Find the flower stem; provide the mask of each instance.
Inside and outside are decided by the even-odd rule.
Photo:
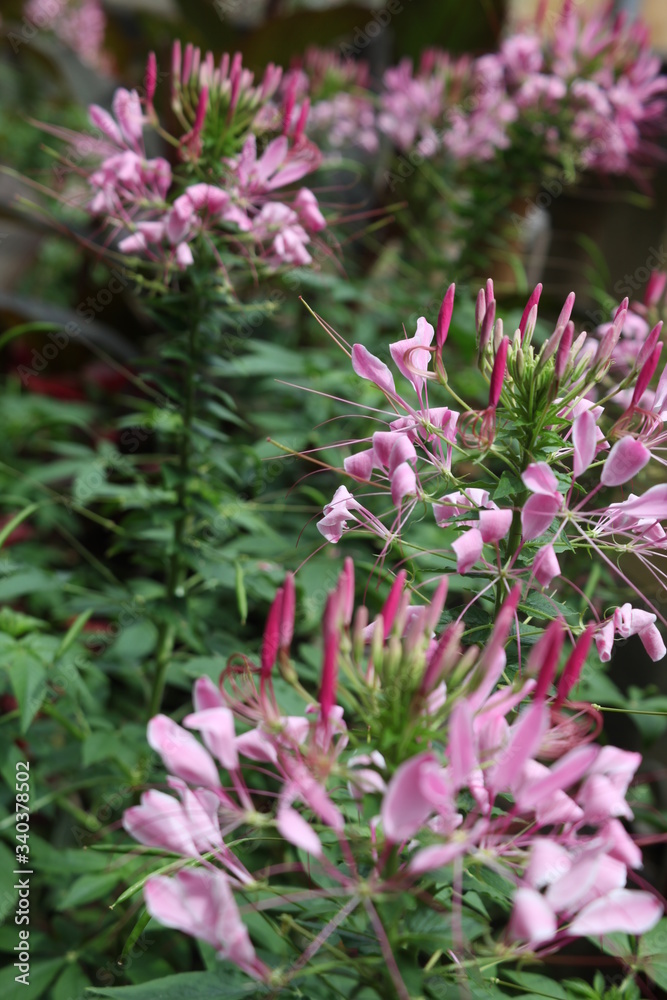
[[[191,469],[190,462],[192,451],[192,431],[195,407],[197,331],[197,324],[190,326],[187,359],[185,393],[181,426],[179,434],[178,463],[178,476],[176,506],[178,512],[174,525],[173,543],[167,571],[166,592],[166,605],[177,618],[176,600],[184,604],[187,600],[185,592],[181,593],[183,570],[183,546],[189,514],[188,505],[188,489]],[[149,711],[151,717],[159,712],[164,691],[167,670],[172,656],[176,634],[175,621],[164,619],[159,626],[155,663],[155,671]]]

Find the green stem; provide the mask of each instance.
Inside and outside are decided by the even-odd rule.
[[[177,517],[174,524],[173,548],[168,564],[166,587],[166,605],[173,611],[175,619],[177,613],[176,604],[177,599],[185,605],[187,599],[185,592],[181,593],[183,580],[183,563],[182,552],[189,514],[188,505],[188,490],[191,470],[190,459],[192,452],[192,426],[195,412],[197,328],[197,322],[191,326],[189,333],[189,344],[184,405],[178,453]],[[149,711],[151,717],[159,713],[165,686],[166,674],[173,651],[176,633],[174,621],[163,620],[159,626],[154,679]]]

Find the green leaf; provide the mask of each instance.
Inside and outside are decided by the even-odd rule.
[[[82,875],[73,882],[58,902],[58,910],[64,910],[75,908],[86,904],[98,899],[109,897],[122,879],[122,875],[116,871]]]
[[[143,984],[114,988],[93,988],[89,991],[92,996],[107,997],[120,1000],[244,1000],[257,992],[257,985],[250,983],[246,986],[230,990],[218,973],[204,972],[178,974]]]
[[[21,982],[16,982],[15,977],[21,974],[21,970],[14,967],[12,959],[12,964],[0,971],[0,994],[6,1000],[17,1000],[28,997],[32,1000],[36,1000],[43,996],[65,963],[65,957],[40,961],[30,961],[28,987]]]
[[[12,661],[10,665],[5,664],[15,696],[19,704],[20,712],[20,725],[21,733],[25,733],[41,706],[46,695],[46,670],[40,661],[26,649],[17,648],[12,657]]]
[[[519,985],[531,991],[536,995],[554,1000],[568,1000],[568,996],[563,987],[552,979],[546,976],[529,972],[503,971],[503,974]]]
[[[7,539],[12,533],[17,526],[38,509],[39,504],[34,503],[29,505],[17,514],[4,526],[0,532],[0,548],[3,547]]]
[[[494,501],[518,494],[524,490],[521,480],[505,470],[502,474],[498,483],[491,497]]]
[[[663,918],[653,929],[641,937],[639,941],[639,955],[640,967],[652,981],[656,983],[661,989],[667,990],[667,918]]]
[[[71,625],[64,637],[54,657],[57,660],[67,651],[76,640],[93,613],[93,609],[88,609],[80,614]]]
[[[42,620],[15,610],[6,606],[0,609],[0,631],[13,637],[17,638],[28,633],[48,628],[48,623]]]

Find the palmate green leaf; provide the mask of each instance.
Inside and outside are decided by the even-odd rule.
[[[94,987],[89,990],[90,997],[106,997],[121,1000],[249,1000],[253,997],[267,996],[267,992],[252,983],[245,985],[227,984],[224,977],[216,972],[196,972],[178,974],[143,984],[113,988],[100,988]]]

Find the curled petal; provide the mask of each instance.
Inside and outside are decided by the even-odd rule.
[[[457,573],[465,573],[476,563],[482,554],[483,540],[482,534],[478,528],[473,528],[463,534],[451,544],[456,555],[457,561]]]
[[[561,506],[562,497],[536,493],[528,498],[521,512],[522,530],[524,541],[530,541],[536,539],[548,529]]]
[[[362,378],[372,382],[385,391],[395,394],[395,386],[393,377],[387,365],[372,354],[362,344],[355,344],[352,348],[352,365],[356,374]]]
[[[597,936],[617,932],[633,934],[643,934],[656,925],[663,913],[663,906],[655,896],[647,892],[622,889],[615,890],[585,906],[570,924],[569,934],[573,936]]]
[[[561,573],[560,567],[553,545],[549,544],[539,549],[535,556],[533,563],[533,572],[539,584],[543,587],[548,587],[553,579]]]

